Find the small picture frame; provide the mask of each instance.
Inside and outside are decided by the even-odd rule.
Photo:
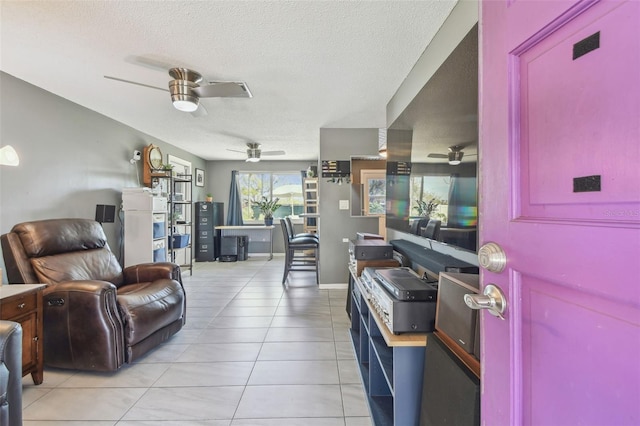
[[[197,168],[195,168],[195,185],[198,187],[203,187],[206,185],[204,184],[205,178],[205,174],[204,170]]]

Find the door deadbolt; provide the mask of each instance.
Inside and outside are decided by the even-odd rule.
[[[499,244],[492,242],[488,242],[481,247],[478,252],[478,259],[479,265],[489,271],[498,273],[504,271],[506,264],[506,254]]]

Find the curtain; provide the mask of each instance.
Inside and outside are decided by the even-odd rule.
[[[226,226],[243,226],[241,199],[239,189],[237,182],[238,171],[233,170],[231,174],[231,181],[229,193],[229,198],[227,218]]]
[[[450,175],[450,183],[448,201],[448,227],[457,227],[460,221],[459,215],[460,211],[460,205],[462,201],[461,196],[460,179],[458,174],[455,173]]]
[[[448,219],[447,227],[463,228],[474,227],[477,225],[477,207],[476,177],[462,177],[458,174],[452,174],[449,194]]]

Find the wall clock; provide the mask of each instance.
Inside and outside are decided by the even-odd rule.
[[[143,177],[143,181],[146,186],[151,186],[151,174],[161,169],[163,165],[162,157],[162,153],[159,147],[152,144],[144,147],[143,157],[144,157]]]
[[[161,169],[163,164],[162,159],[162,153],[159,147],[152,144],[148,146],[147,156],[147,160],[151,169],[156,170]]]

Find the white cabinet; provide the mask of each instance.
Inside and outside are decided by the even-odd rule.
[[[167,237],[168,225],[167,198],[155,196],[142,188],[124,188],[123,193],[124,227],[124,266],[126,267],[142,263],[160,262],[168,261],[167,252],[168,244]]]

